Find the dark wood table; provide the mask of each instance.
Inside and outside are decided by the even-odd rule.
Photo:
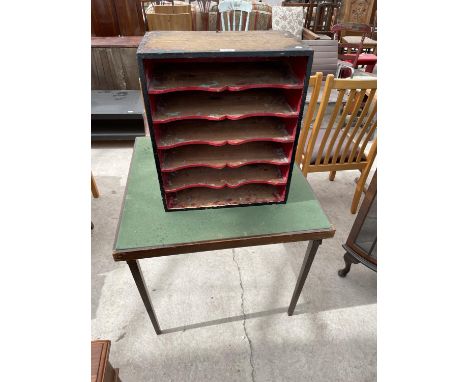
[[[323,239],[334,237],[335,230],[324,213],[309,184],[298,168],[294,167],[288,200],[286,204],[165,212],[162,201],[150,139],[145,137],[136,139],[113,251],[114,260],[127,262],[148,314],[157,334],[162,333],[151,302],[138,260],[148,258],[241,247],[303,241],[310,241],[304,259],[288,310],[288,315],[292,315],[318,248]]]

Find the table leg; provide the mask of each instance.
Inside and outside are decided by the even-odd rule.
[[[290,317],[293,313],[300,295],[308,274],[313,261],[319,246],[322,242],[322,240],[313,240],[309,242],[309,243],[299,275],[288,310],[288,314]]]
[[[146,309],[155,330],[157,335],[162,333],[158,322],[150,299],[145,281],[142,274],[140,266],[138,260],[128,260],[127,263],[129,267],[137,287]]]

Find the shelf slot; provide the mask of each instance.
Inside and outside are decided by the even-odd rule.
[[[190,144],[204,144],[216,146],[220,146],[228,144],[234,145],[258,141],[267,141],[283,143],[292,142],[295,140],[294,134],[296,121],[288,119],[287,120],[271,117],[255,117],[239,120],[208,121],[204,120],[188,120],[172,122],[166,124],[156,125],[155,130],[159,149],[167,149]]]
[[[150,96],[153,123],[165,123],[178,120],[191,119],[222,120],[236,120],[256,116],[271,116],[289,118],[298,117],[299,101],[303,90],[259,89],[238,92],[226,92],[216,93],[191,91],[180,93],[171,93]]]
[[[249,164],[254,164],[263,163],[277,165],[289,164],[292,148],[292,144],[282,144],[267,142],[254,142],[240,145],[225,145],[220,147],[205,145],[194,145],[184,146],[168,150],[158,150],[158,155],[161,162],[161,168],[163,172],[170,172],[192,167],[207,167],[219,169],[227,167],[235,168]]]
[[[248,165],[237,168],[214,169],[206,167],[197,167],[178,171],[170,173],[163,173],[163,179],[164,189],[168,192],[174,192],[189,188],[204,187],[218,189],[227,187],[232,188],[237,188],[244,185],[256,183],[258,184],[285,185],[287,182],[288,166],[277,166],[264,164]]]
[[[148,93],[153,94],[161,94],[170,92],[196,90],[201,91],[219,92],[224,91],[239,91],[256,88],[302,89],[304,81],[297,77],[289,63],[282,61],[262,61],[258,62],[217,62],[169,63],[157,65],[152,69],[153,74],[150,78]]]
[[[167,194],[167,202],[170,209],[180,209],[199,208],[232,205],[252,204],[259,203],[277,203],[284,200],[285,190],[285,186],[275,186],[259,184],[250,184],[235,189],[227,188],[218,189],[204,188],[194,188],[183,190],[179,192]]]

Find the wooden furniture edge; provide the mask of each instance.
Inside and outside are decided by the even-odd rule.
[[[113,253],[115,250],[116,246],[121,224],[123,214],[125,203],[128,190],[128,178],[130,174],[132,167],[135,155],[135,147],[137,143],[137,139],[135,139],[133,147],[132,154],[128,170],[126,183],[122,200],[120,208],[120,210],[118,222],[115,234],[113,245]]]
[[[320,38],[318,35],[308,29],[303,27],[302,30],[302,39],[305,40],[319,40]]]
[[[101,351],[99,359],[98,368],[96,376],[96,381],[102,381],[107,367],[108,359],[110,351],[110,344],[111,344],[110,340],[95,340],[91,342],[94,343],[100,343],[103,345],[103,349]]]
[[[143,36],[123,36],[119,37],[91,37],[91,47],[94,48],[138,48]]]
[[[373,202],[377,196],[377,169],[374,173],[369,186],[367,190],[364,194],[364,197],[357,215],[354,221],[345,243],[343,246],[349,252],[353,252],[352,254],[355,258],[354,253],[355,253],[368,262],[375,265],[376,267],[376,263],[375,259],[369,257],[367,253],[360,248],[359,246],[355,245],[355,241],[366,219],[368,213],[371,207]],[[360,259],[357,260],[361,261]]]
[[[346,245],[347,244],[342,244],[343,249],[350,255],[359,263],[361,263],[369,268],[374,271],[377,271],[377,264],[370,261],[367,258],[363,257],[352,248]]]
[[[336,231],[333,225],[329,229],[309,231],[299,231],[291,233],[287,233],[270,235],[253,236],[247,237],[205,241],[189,243],[183,243],[157,247],[149,247],[131,250],[116,250],[114,244],[113,255],[114,261],[121,261],[136,260],[145,258],[160,257],[187,253],[200,252],[224,249],[273,244],[302,241],[325,239],[333,237]]]

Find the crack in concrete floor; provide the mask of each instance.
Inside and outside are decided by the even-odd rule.
[[[235,249],[232,249],[232,256],[233,260],[236,265],[238,271],[239,279],[239,284],[241,288],[241,307],[243,318],[243,327],[245,335],[249,345],[250,355],[249,359],[251,368],[251,376],[252,382],[255,382],[255,369],[253,359],[253,349],[252,342],[248,334],[246,323],[246,315],[244,305],[244,292],[245,294],[242,278],[241,272],[239,264],[236,259],[235,254]]]

